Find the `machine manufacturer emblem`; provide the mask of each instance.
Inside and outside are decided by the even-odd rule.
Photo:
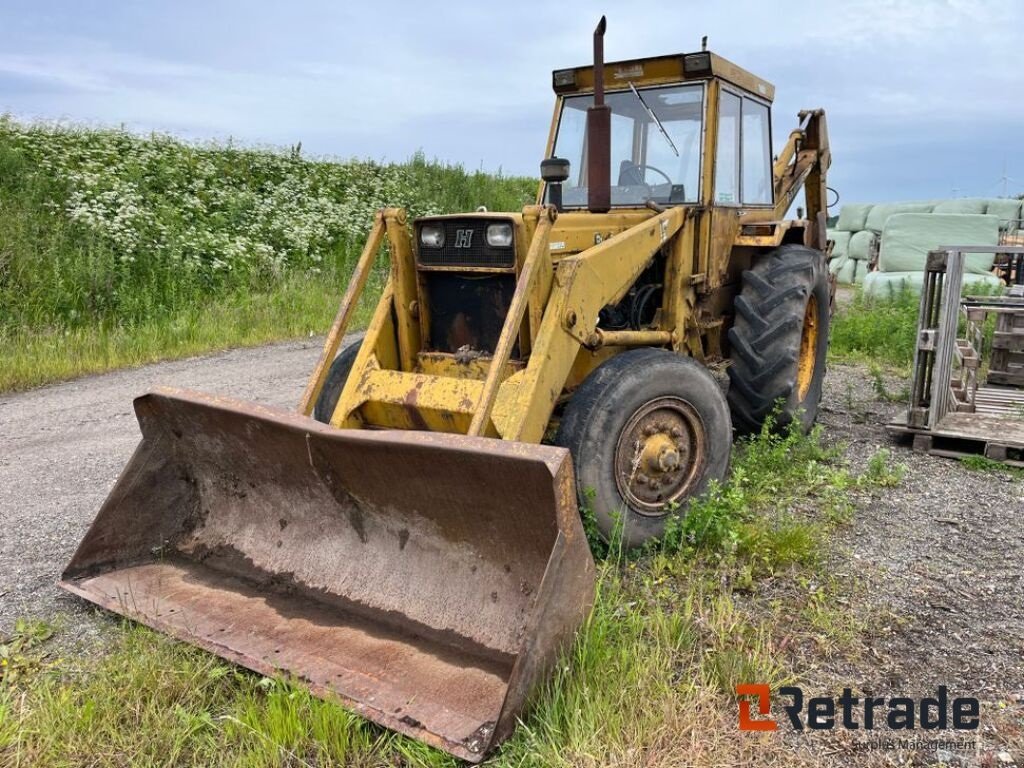
[[[457,229],[454,247],[462,249],[471,247],[474,230],[470,229]]]

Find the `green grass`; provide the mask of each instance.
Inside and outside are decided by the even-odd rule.
[[[876,368],[880,364],[901,370],[908,370],[913,360],[920,298],[908,291],[890,300],[867,298],[859,288],[849,303],[839,308],[832,321],[830,337],[829,356],[833,361],[867,363]]]
[[[169,359],[187,357],[221,349],[258,345],[277,340],[323,334],[333,320],[345,284],[297,276],[283,280],[272,292],[254,294],[234,293],[212,299],[204,304],[185,308],[173,314],[128,325],[107,321],[88,327],[41,330],[0,330],[0,391],[17,390],[84,375]],[[362,327],[368,320],[383,277],[370,284],[350,325],[350,331]]]
[[[1014,467],[992,459],[978,455],[970,455],[959,458],[961,463],[968,470],[979,472],[997,472],[1004,473],[1010,477],[1019,480],[1024,480],[1024,469]]]
[[[0,392],[126,365],[325,331],[378,208],[389,205],[406,207],[412,216],[475,209],[518,210],[535,195],[536,181],[474,172],[417,157],[401,164],[307,158],[299,150],[249,149],[231,145],[192,145],[162,135],[140,137],[120,131],[25,125],[0,116]]]
[[[854,475],[822,441],[820,433],[775,435],[766,432],[737,446],[732,479],[692,506],[685,522],[661,546],[627,554],[612,546],[598,551],[599,579],[595,609],[537,699],[536,706],[490,764],[501,766],[543,766],[796,764],[782,741],[737,733],[734,685],[743,682],[783,683],[800,675],[794,648],[855,654],[866,618],[852,616],[836,599],[841,588],[820,569],[823,538],[835,524],[851,490],[899,482],[889,456],[879,455],[862,475]],[[18,645],[18,675],[8,672],[0,684],[0,764],[7,766],[200,766],[302,766],[309,765],[454,766],[456,762],[437,751],[377,727],[287,682],[262,678],[131,623],[123,623],[103,656],[60,660],[46,658],[45,629],[26,630],[7,642]]]

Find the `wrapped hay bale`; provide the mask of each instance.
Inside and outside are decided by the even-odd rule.
[[[987,205],[985,200],[981,199],[964,198],[958,199],[942,201],[936,204],[933,209],[933,213],[942,214],[985,214]]]
[[[852,258],[847,258],[836,274],[837,283],[845,285],[849,285],[854,283],[855,273],[858,262]]]
[[[924,280],[924,273],[919,271],[907,272],[883,272],[877,271],[868,274],[863,283],[864,294],[873,298],[884,299],[892,299],[897,297],[905,290],[917,295],[921,292]],[[965,274],[963,283],[965,292],[976,290],[990,291],[1000,286],[1001,282],[997,277],[991,274]]]
[[[875,233],[869,230],[863,230],[853,234],[850,240],[848,248],[848,254],[851,259],[867,261],[870,257],[870,253],[871,247],[876,237]]]
[[[1016,199],[998,198],[986,200],[986,214],[998,217],[1000,221],[1000,230],[1005,231],[1018,229],[1022,228],[1020,224],[1021,215],[1021,200]]]
[[[836,223],[836,229],[849,232],[859,232],[865,228],[866,220],[872,206],[871,204],[846,204],[841,208],[839,217]]]
[[[848,253],[849,243],[852,236],[851,232],[836,230],[828,230],[827,238],[834,241],[832,253],[833,258],[847,257]]]
[[[846,263],[850,261],[849,257],[845,256],[835,257],[830,260],[828,265],[830,274],[837,275]]]
[[[928,252],[942,246],[959,245],[997,245],[999,241],[999,218],[986,215],[927,214],[895,214],[889,218],[882,235],[879,257],[879,271],[884,272],[900,272],[923,271]],[[967,254],[964,272],[983,273],[991,271],[995,253]]]
[[[906,203],[894,203],[880,204],[873,206],[866,219],[865,228],[878,233],[882,232],[885,224],[889,217],[896,214],[909,213],[931,213],[935,204],[926,202],[908,202]]]
[[[854,283],[858,285],[863,284],[869,272],[869,262],[864,260],[860,260],[855,262],[856,265],[854,279]]]
[[[867,276],[863,284],[864,295],[874,298],[889,299],[896,297],[905,289],[909,272],[895,273],[885,273],[877,271]]]

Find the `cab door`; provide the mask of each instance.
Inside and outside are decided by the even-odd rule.
[[[770,209],[774,206],[771,151],[770,107],[767,102],[718,81],[709,109],[714,130],[710,130],[706,150],[713,161],[708,176],[710,215],[701,230],[708,250],[706,289],[718,288],[726,278],[727,269],[741,214],[753,209]]]

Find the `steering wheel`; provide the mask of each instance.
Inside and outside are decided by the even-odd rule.
[[[655,172],[663,177],[669,185],[675,184],[669,175],[660,169],[651,165],[642,164],[638,164],[634,166],[642,172],[644,178],[646,174],[643,171],[650,170]]]

